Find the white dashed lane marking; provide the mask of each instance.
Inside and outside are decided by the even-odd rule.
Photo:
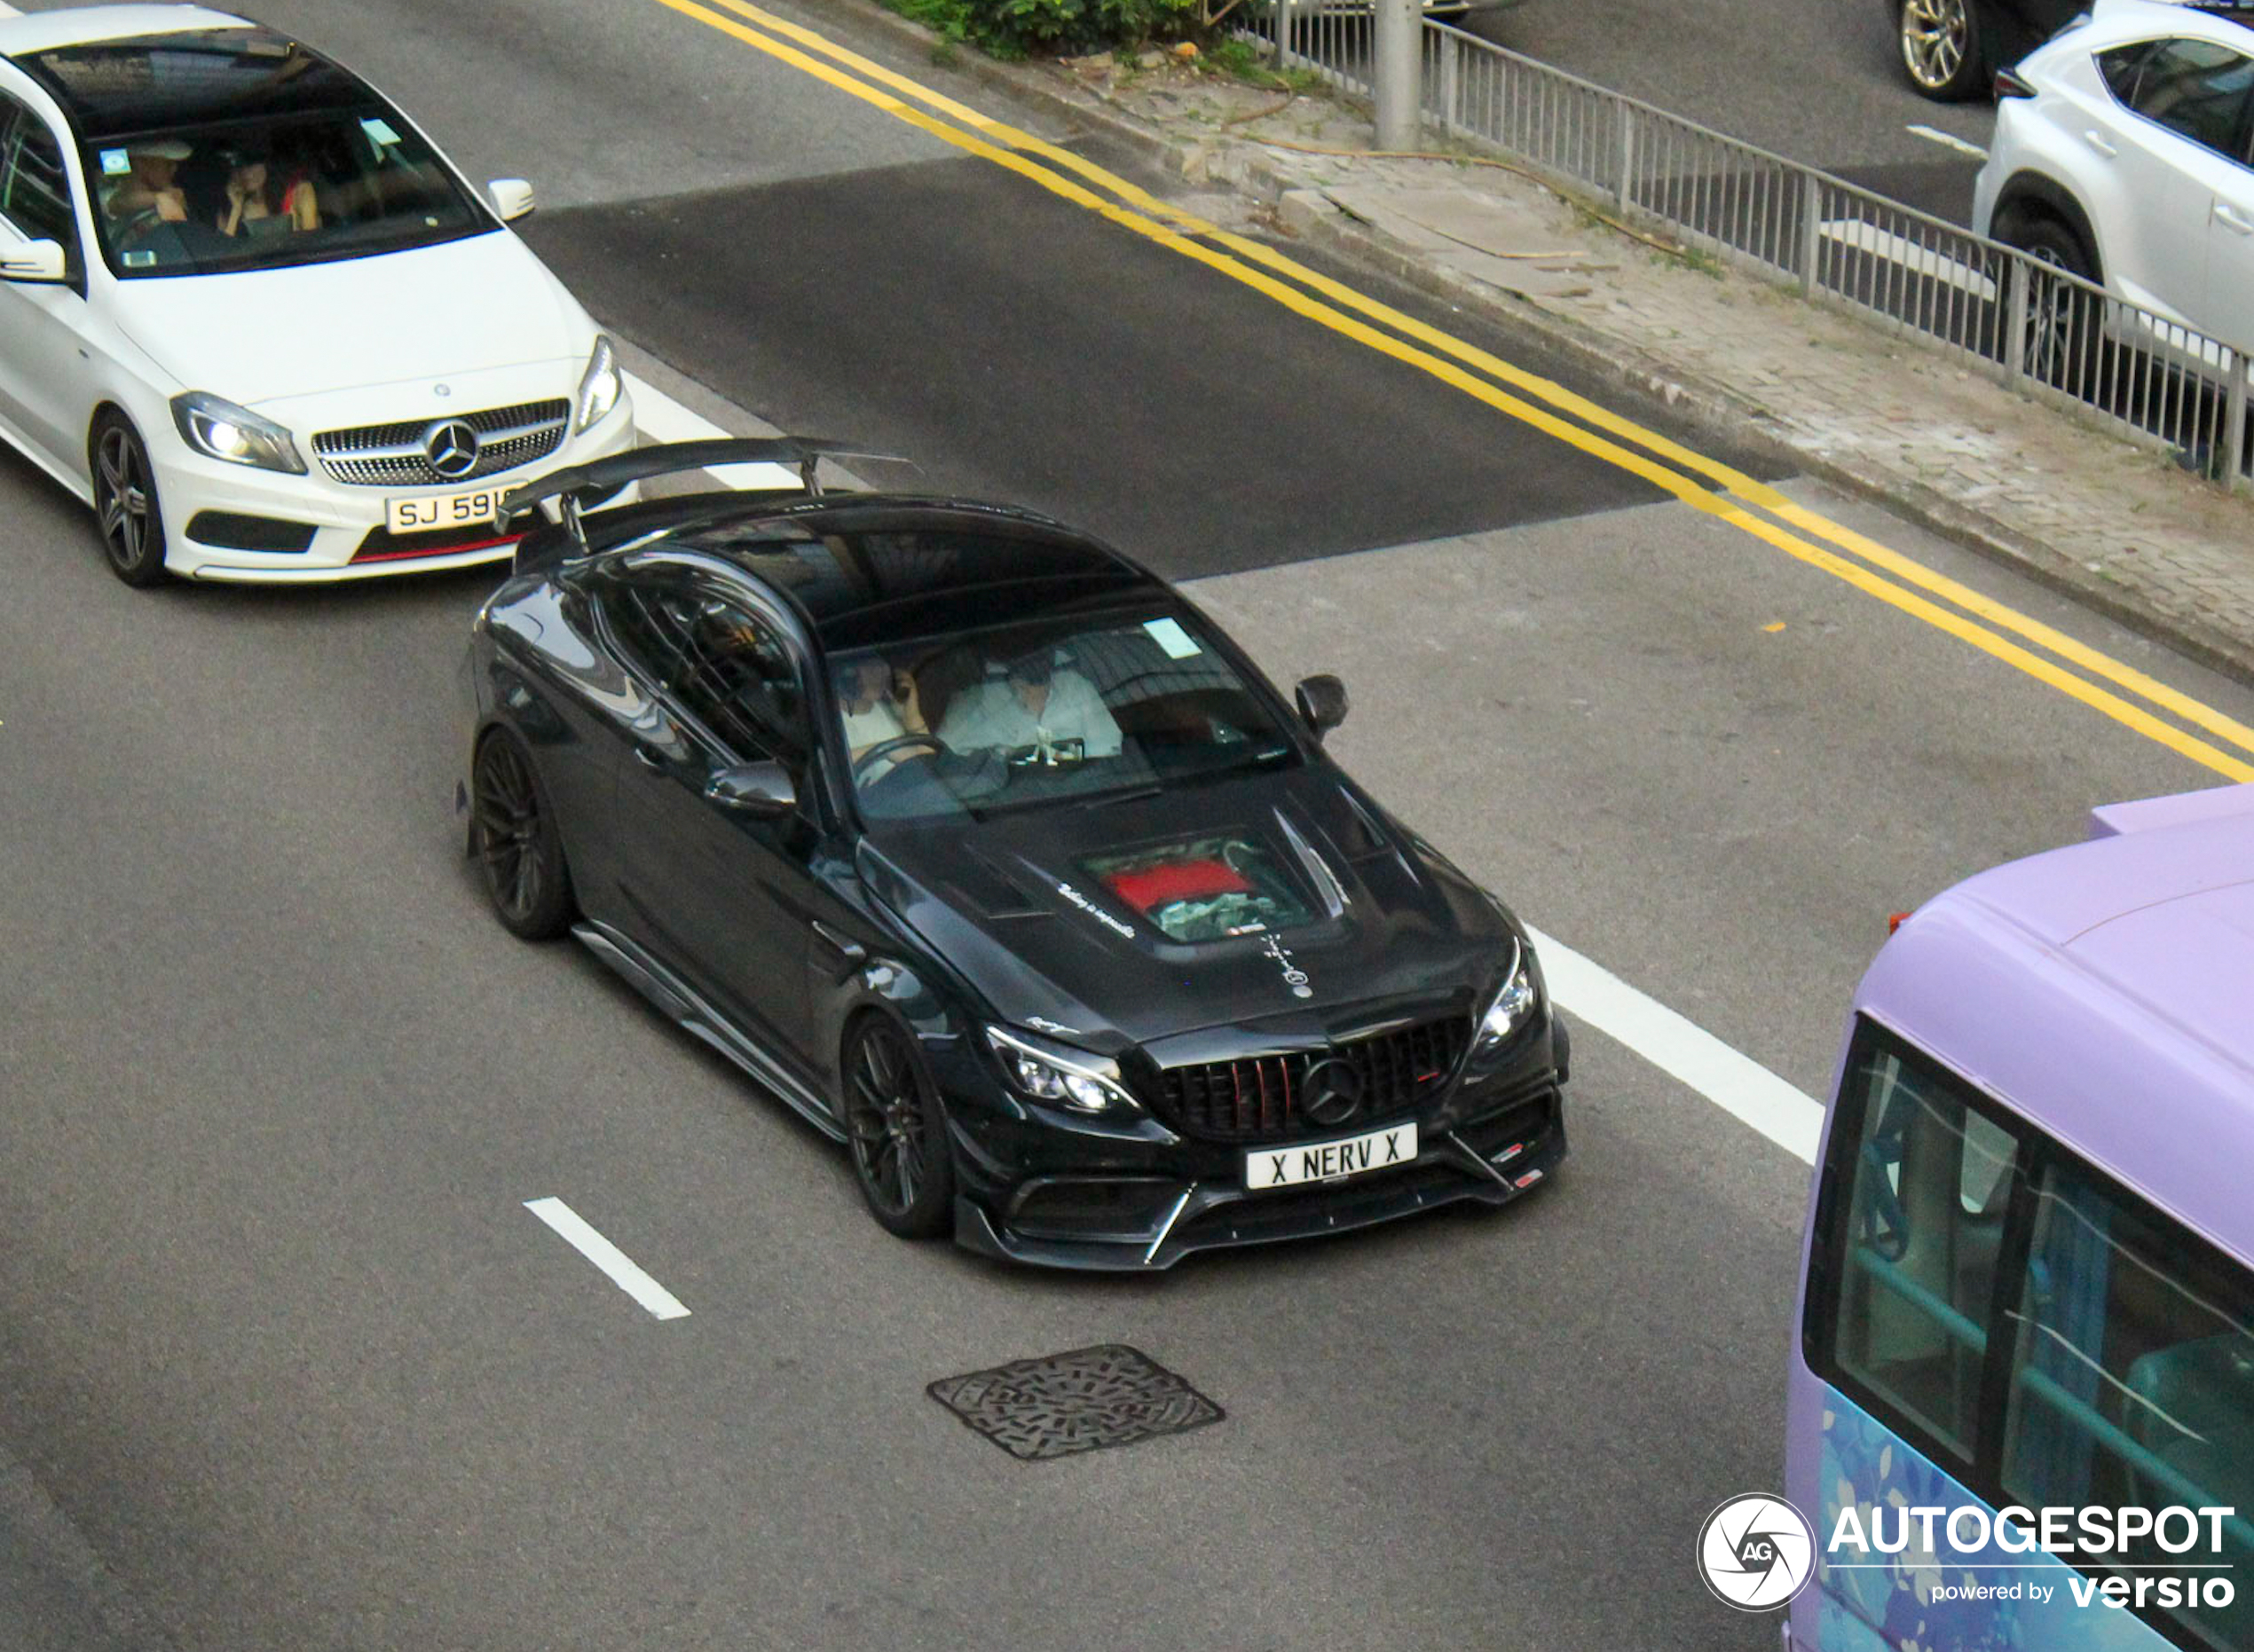
[[[549,1197],[524,1201],[526,1208],[549,1226],[652,1315],[662,1321],[688,1317],[690,1310],[559,1198]]]
[[[1905,128],[1911,134],[1979,160],[1985,161],[1988,155],[1987,150],[1977,145],[1947,132],[1925,124],[1912,123]]]

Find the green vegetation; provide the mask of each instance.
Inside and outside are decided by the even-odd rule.
[[[1325,90],[1328,84],[1321,75],[1310,69],[1292,68],[1280,72],[1271,66],[1265,51],[1249,41],[1231,35],[1216,35],[1206,43],[1198,62],[1203,67],[1257,86],[1305,95]]]
[[[973,43],[997,58],[1014,60],[1032,55],[1078,55],[1104,50],[1128,51],[1155,38],[1177,36],[1196,15],[1197,0],[885,0],[896,12],[938,32],[946,40]]]

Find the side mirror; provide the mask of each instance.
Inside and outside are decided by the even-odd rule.
[[[0,280],[26,284],[64,284],[67,279],[67,256],[61,245],[50,238],[20,241],[0,253]]]
[[[1350,708],[1347,691],[1338,677],[1328,673],[1310,676],[1296,685],[1295,696],[1297,710],[1319,741],[1329,731],[1344,722]]]
[[[779,763],[769,760],[749,763],[716,772],[706,783],[704,796],[719,806],[758,819],[776,819],[791,814],[798,806],[795,788],[787,770]]]
[[[487,198],[492,209],[505,223],[521,218],[533,211],[536,203],[533,186],[529,181],[519,178],[492,179],[487,185]]]

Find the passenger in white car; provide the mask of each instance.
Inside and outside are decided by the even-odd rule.
[[[320,217],[313,185],[301,170],[278,193],[270,186],[273,170],[264,154],[247,150],[233,150],[225,155],[229,166],[225,192],[227,208],[217,217],[217,229],[230,237],[241,233],[262,236],[290,229],[309,230],[319,228]]]

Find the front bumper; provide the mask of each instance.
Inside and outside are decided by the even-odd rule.
[[[1249,1192],[1244,1183],[1243,1155],[1283,1145],[1243,1145],[1188,1141],[1155,1127],[1143,1139],[1085,1138],[1076,1150],[1052,1125],[955,1122],[961,1185],[954,1218],[957,1242],[981,1254],[1039,1265],[1081,1270],[1162,1270],[1195,1252],[1341,1233],[1457,1203],[1507,1205],[1547,1182],[1567,1152],[1562,1095],[1568,1063],[1565,1029],[1553,1019],[1549,1037],[1509,1070],[1413,1115],[1419,1127],[1419,1157],[1398,1168],[1284,1189]],[[1336,1138],[1407,1121],[1390,1117],[1307,1136],[1308,1140]]]
[[[290,476],[228,464],[196,454],[168,429],[148,438],[167,535],[167,568],[180,577],[217,582],[286,585],[338,582],[470,567],[512,558],[519,531],[503,532],[487,526],[394,539],[384,531],[387,497],[439,497],[457,488],[358,486],[338,482],[314,467],[311,475]],[[636,441],[630,403],[625,396],[606,417],[536,461],[462,486],[514,485],[549,470],[629,451]],[[304,530],[307,539],[301,550],[261,551],[202,542],[189,530],[217,516]]]

